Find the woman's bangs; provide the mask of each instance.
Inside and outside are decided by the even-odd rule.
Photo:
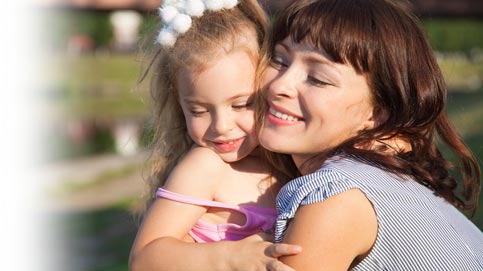
[[[356,12],[356,9],[364,8],[353,4],[352,1],[339,1],[335,3],[331,1],[318,1],[302,8],[297,8],[297,4],[293,5],[283,14],[278,19],[274,26],[273,37],[273,45],[284,40],[287,36],[297,43],[305,43],[313,46],[318,49],[322,49],[331,57],[334,62],[344,64],[349,63],[355,68],[357,72],[364,72],[368,71],[368,62],[372,53],[368,50],[374,50],[373,46],[372,37],[373,29],[371,21],[356,14],[360,14],[360,10]],[[343,5],[343,8],[334,8],[336,5]]]

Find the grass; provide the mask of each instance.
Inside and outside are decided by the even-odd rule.
[[[50,111],[57,115],[61,114],[68,118],[111,120],[123,118],[145,118],[147,113],[142,85],[136,84],[141,70],[141,64],[133,54],[118,54],[114,55],[104,54],[92,54],[80,56],[66,56],[62,55],[54,56],[51,64],[52,68],[48,76],[47,85],[43,93],[46,106],[56,108]]]
[[[483,53],[480,52],[479,55],[474,57],[474,60],[470,60],[467,55],[462,53],[444,54],[438,54],[438,62],[440,66],[447,84],[448,88],[455,92],[466,92],[477,91],[482,87],[483,73]]]
[[[108,170],[102,172],[97,176],[91,179],[88,179],[88,181],[74,178],[74,176],[71,178],[63,180],[62,185],[57,189],[59,190],[52,191],[52,196],[66,196],[73,193],[81,193],[85,191],[94,187],[102,186],[112,182],[116,182],[120,178],[136,173],[143,165],[135,164],[130,164],[119,168]]]
[[[62,224],[63,232],[60,234],[64,237],[63,247],[70,255],[63,260],[64,268],[68,266],[68,270],[77,271],[91,270],[114,271],[128,270],[128,263],[129,251],[137,231],[137,225],[132,215],[127,211],[128,207],[124,204],[116,204],[111,207],[100,210],[80,212],[74,212],[57,215],[57,223]]]

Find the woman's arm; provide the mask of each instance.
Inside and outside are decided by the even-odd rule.
[[[330,198],[322,202],[299,207],[294,218],[290,223],[283,241],[289,244],[300,244],[303,248],[303,252],[297,255],[282,257],[281,261],[295,269],[307,271],[316,270],[347,270],[365,257],[369,252],[376,239],[378,226],[376,215],[371,203],[359,189],[352,189]]]

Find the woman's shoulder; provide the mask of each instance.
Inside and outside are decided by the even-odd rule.
[[[324,162],[322,166],[314,172],[301,176],[291,181],[286,185],[286,189],[300,191],[309,191],[313,189],[328,187],[333,185],[337,183],[347,182],[351,182],[351,173],[357,165],[352,159],[342,158],[334,158],[328,160]]]
[[[296,214],[302,207],[312,215],[324,213],[331,214],[331,205],[327,202],[343,202],[345,206],[356,206],[359,208],[351,208],[347,214],[355,218],[358,211],[362,210],[366,213],[373,209],[364,195],[360,185],[349,177],[340,169],[347,166],[340,164],[337,167],[329,164],[323,166],[315,172],[300,177],[290,182],[282,188],[277,198],[277,204],[279,212],[277,223],[276,240],[281,241],[285,233],[289,221],[294,218]]]
[[[322,167],[315,172],[301,176],[287,183],[280,191],[277,197],[277,201],[281,209],[287,209],[288,213],[293,213],[298,206],[322,201],[335,194],[335,191],[343,191],[339,186],[343,185],[347,180],[344,176],[337,171],[331,168]]]
[[[357,172],[362,172],[373,167],[349,158],[339,157],[335,157],[328,160],[316,171],[312,173],[304,175],[293,180],[286,184],[281,190],[277,198],[278,202],[282,209],[286,209],[290,214],[300,205],[310,204],[324,201],[332,196],[337,195],[352,189],[356,189],[363,190],[364,185],[357,176]]]
[[[404,182],[401,180],[409,180],[407,176],[398,176],[391,173],[376,166],[369,161],[360,160],[356,158],[346,157],[335,157],[328,160],[315,172],[302,176],[291,181],[282,188],[277,198],[279,205],[289,213],[293,213],[296,208],[301,205],[305,205],[324,201],[333,196],[341,194],[352,189],[357,189],[363,192],[369,199],[373,200],[389,193],[410,194],[414,191],[414,186],[421,190],[420,185],[415,182]]]

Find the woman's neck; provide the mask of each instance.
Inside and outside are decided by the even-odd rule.
[[[301,155],[297,154],[292,154],[291,156],[297,168],[302,175],[304,175],[315,172],[317,170],[321,167],[326,158],[323,154],[305,154]]]

